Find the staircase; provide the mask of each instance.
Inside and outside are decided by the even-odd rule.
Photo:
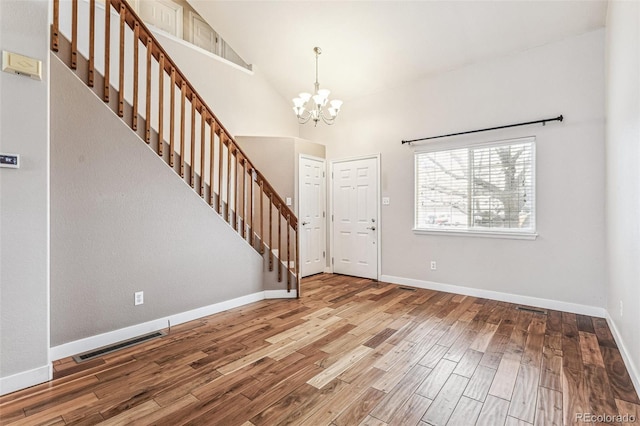
[[[86,2],[53,0],[53,21],[51,29],[51,49],[72,70],[140,137],[141,143],[145,143],[187,184],[250,245],[264,257],[270,271],[276,270],[278,282],[286,280],[288,292],[295,288],[299,296],[299,253],[296,216],[237,144],[209,107],[126,1],[122,0],[105,0],[104,9],[93,0]]]

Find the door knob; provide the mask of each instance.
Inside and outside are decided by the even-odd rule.
[[[365,229],[376,230],[376,227],[374,226],[370,226],[372,227],[368,227]]]
[[[302,226],[308,225],[310,223],[308,222],[302,222]]]

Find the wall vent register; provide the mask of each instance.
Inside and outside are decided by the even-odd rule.
[[[160,337],[167,335],[164,331],[159,331],[120,342],[78,355],[73,356],[74,360],[78,363],[90,360],[113,352],[139,344]]]

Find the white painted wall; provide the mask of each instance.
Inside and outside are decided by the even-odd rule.
[[[6,73],[0,73],[0,152],[21,154],[21,169],[0,169],[0,394],[45,381],[50,377],[49,358],[49,128],[48,24],[49,2],[45,0],[2,0],[0,4],[0,48],[38,59],[43,62],[43,80],[39,81]]]
[[[638,220],[640,209],[640,103],[640,2],[609,1],[607,26],[607,47],[606,152],[606,214],[608,275],[607,280],[607,309],[610,316],[610,323],[617,332],[616,337],[629,356],[626,360],[628,369],[635,380],[636,389],[640,389],[640,311],[637,307],[640,303],[640,224]]]
[[[563,308],[603,315],[605,305],[604,160],[604,29],[516,54],[485,61],[344,104],[335,126],[301,126],[301,137],[327,144],[327,160],[381,152],[381,196],[390,198],[390,205],[381,207],[382,279],[418,284],[449,284],[492,295],[508,294],[561,302]],[[537,139],[537,216],[538,240],[530,241],[450,236],[417,235],[412,232],[414,184],[413,173],[414,147],[401,145],[401,140],[417,138],[557,116],[563,113],[565,122],[483,133],[448,139],[452,142],[460,141],[479,142],[534,135]],[[429,260],[437,261],[438,271],[429,271]]]
[[[298,136],[299,131],[288,101],[278,94],[265,79],[258,66],[254,66],[252,72],[243,71],[218,58],[199,49],[187,46],[183,42],[156,32],[156,37],[167,52],[176,62],[180,68],[232,136],[236,135],[283,136]]]

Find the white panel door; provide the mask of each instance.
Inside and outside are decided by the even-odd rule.
[[[161,0],[149,1],[141,0],[139,3],[139,13],[141,18],[147,23],[159,29],[182,39],[183,35],[183,7],[169,0]]]
[[[217,53],[216,48],[216,39],[217,37],[215,31],[200,17],[194,13],[190,12],[191,33],[190,38],[191,43],[210,52]]]
[[[299,216],[301,276],[303,277],[323,272],[326,264],[326,249],[325,245],[326,225],[325,171],[325,161],[301,156],[299,162]]]
[[[332,205],[333,247],[333,269],[335,273],[377,279],[378,259],[378,249],[377,245],[378,235],[378,184],[377,157],[339,162],[334,162],[332,168],[332,187],[333,201]]]

